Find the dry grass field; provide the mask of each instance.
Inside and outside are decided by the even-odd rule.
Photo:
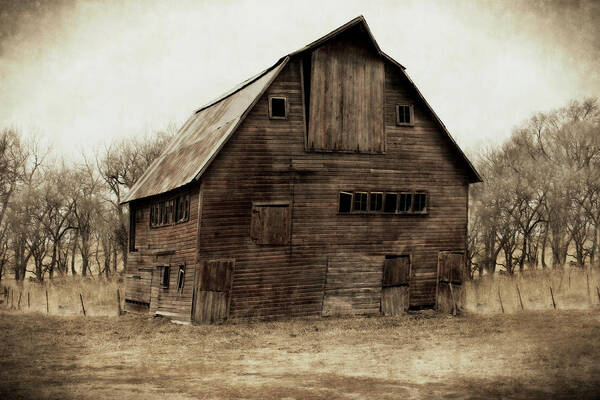
[[[249,399],[363,399],[430,398],[461,399],[509,398],[513,399],[562,398],[593,399],[600,394],[600,310],[582,311],[537,311],[500,315],[452,317],[433,313],[419,313],[396,318],[388,317],[344,319],[300,319],[276,322],[206,326],[178,326],[159,318],[132,316],[118,317],[47,316],[37,313],[0,312],[0,399],[201,399],[226,398]]]
[[[208,326],[185,326],[173,324],[161,318],[129,315],[116,318],[116,291],[120,284],[116,282],[78,281],[41,286],[30,284],[20,288],[13,286],[14,294],[22,293],[21,310],[17,310],[17,299],[0,307],[0,399],[220,399],[319,399],[386,399],[407,398],[478,399],[501,398],[517,399],[560,398],[594,399],[600,397],[600,307],[596,291],[598,271],[566,271],[535,273],[514,278],[502,277],[468,282],[465,292],[464,314],[456,317],[430,311],[397,317],[300,319],[274,322],[237,323]],[[525,311],[521,311],[516,291],[517,284],[521,290]],[[81,315],[80,292],[84,299],[88,317]],[[553,307],[548,286],[553,286],[557,311]],[[50,315],[46,315],[45,293],[48,289]],[[32,307],[27,309],[25,295],[29,291]],[[503,299],[504,315],[499,305],[498,288]]]

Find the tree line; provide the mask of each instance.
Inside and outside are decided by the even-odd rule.
[[[501,146],[483,151],[477,156],[475,164],[485,182],[471,186],[469,207],[468,274],[494,273],[498,269],[509,274],[533,268],[561,267],[568,263],[583,267],[586,263],[593,264],[600,255],[600,109],[598,99],[592,98],[581,101],[574,101],[557,110],[537,113],[515,129],[509,139]]]
[[[90,154],[83,154],[80,162],[68,161],[54,157],[52,150],[32,137],[26,137],[18,129],[6,128],[0,132],[0,280],[11,273],[18,282],[30,276],[41,282],[56,276],[75,275],[109,277],[118,271],[119,265],[124,266],[127,260],[128,222],[127,209],[120,205],[123,197],[162,150],[174,133],[173,125],[165,130],[141,137],[118,140]]]

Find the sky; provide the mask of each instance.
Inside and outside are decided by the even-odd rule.
[[[274,1],[222,0],[218,1],[94,0],[0,0],[0,128],[12,127],[44,139],[67,158],[114,140],[181,126],[193,111],[238,83],[272,65],[280,57],[298,49],[357,16],[363,14],[382,50],[401,63],[461,147],[470,153],[501,143],[510,136],[512,129],[534,113],[564,106],[570,101],[600,95],[600,1],[529,0],[353,1]]]

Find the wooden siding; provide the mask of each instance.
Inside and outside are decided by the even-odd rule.
[[[198,239],[198,257],[203,260],[225,258],[237,259],[231,295],[230,318],[269,318],[281,316],[321,315],[328,255],[342,253],[383,257],[387,254],[410,254],[412,263],[411,303],[416,306],[433,305],[435,300],[438,251],[464,249],[466,237],[466,200],[469,177],[450,140],[437,123],[425,104],[420,103],[411,85],[395,65],[385,62],[385,112],[386,154],[305,152],[305,144],[300,59],[294,57],[259,100],[202,178],[203,209]],[[426,190],[429,195],[428,213],[424,215],[337,215],[338,192],[344,190],[383,190]],[[252,202],[290,202],[292,218],[290,243],[285,246],[261,245],[250,240]],[[268,96],[287,96],[290,111],[287,120],[268,120]],[[401,127],[396,125],[395,107],[397,103],[414,103],[415,126]]]
[[[135,202],[135,207],[140,210],[140,218],[136,224],[136,239],[137,251],[129,253],[127,265],[127,277],[139,275],[140,271],[149,270],[154,274],[150,285],[143,281],[144,286],[129,286],[136,281],[126,277],[126,300],[130,296],[141,296],[146,299],[150,299],[150,313],[162,314],[183,322],[190,322],[193,287],[195,270],[194,266],[197,258],[197,226],[199,209],[198,204],[198,185],[180,191],[168,193],[164,195]],[[169,198],[177,193],[190,194],[190,216],[187,222],[155,228],[150,228],[150,205],[156,200],[163,198]],[[169,288],[161,288],[161,280],[158,274],[158,266],[170,266]],[[184,277],[184,285],[182,290],[178,290],[177,286],[179,265],[186,265]],[[126,304],[126,310],[135,312],[136,310]]]
[[[369,152],[380,153],[385,150],[385,143],[383,117],[384,91],[384,61],[378,54],[366,34],[355,28],[345,33],[335,40],[330,41],[313,51],[312,56],[312,64],[310,77],[310,100],[307,148],[311,150],[330,151]]]
[[[336,256],[329,256],[328,261],[322,313],[323,316],[349,315],[376,315],[380,313],[380,306],[382,283],[383,257],[370,257],[352,254]]]

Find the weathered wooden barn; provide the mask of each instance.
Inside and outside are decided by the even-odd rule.
[[[397,314],[408,308],[435,307],[448,282],[461,283],[467,230],[468,184],[480,181],[479,175],[399,63],[381,51],[362,15],[301,49],[282,58],[272,66],[194,113],[160,156],[133,187],[125,201],[130,207],[130,238],[126,280],[126,311],[165,315],[177,321],[201,323],[235,319],[352,314]]]

